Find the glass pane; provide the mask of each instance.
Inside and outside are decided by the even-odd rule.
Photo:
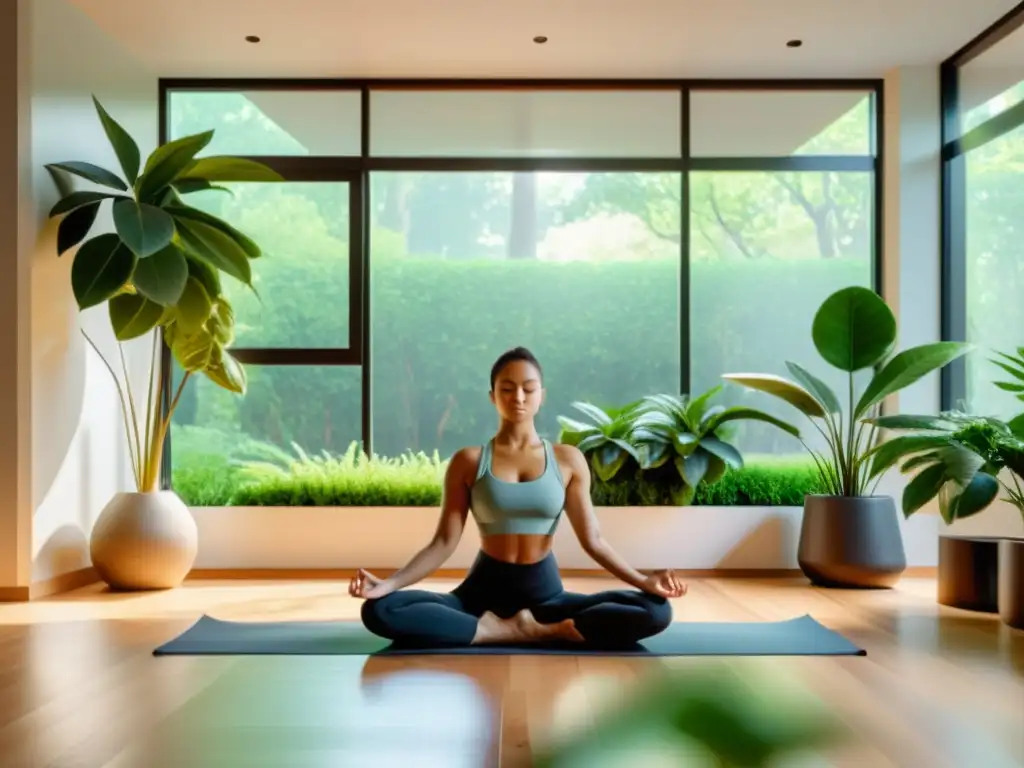
[[[837,392],[847,391],[847,376],[823,361],[811,340],[812,320],[822,301],[835,290],[852,285],[872,286],[873,174],[867,173],[804,172],[800,173],[747,173],[705,172],[691,177],[691,351],[693,391],[698,392],[722,383],[720,375],[732,372],[771,373],[791,378],[785,361],[796,362],[828,383]],[[722,404],[752,406],[794,423],[811,445],[824,445],[818,432],[797,410],[769,396],[727,382]],[[744,421],[737,429],[737,446],[750,454],[804,454],[800,442],[775,427]],[[858,393],[866,384],[867,376],[856,383]]]
[[[520,344],[532,349],[544,367],[547,396],[537,427],[548,439],[558,437],[556,416],[576,414],[570,404],[578,399],[604,406],[622,405],[647,394],[679,391],[679,244],[680,178],[678,174],[608,173],[379,173],[372,175],[373,223],[370,265],[374,451],[391,456],[408,450],[440,451],[445,457],[465,445],[478,445],[490,437],[498,422],[488,395],[490,366],[504,350]]]
[[[766,157],[804,155],[868,155],[872,153],[871,94],[861,91],[763,91],[699,91],[691,92],[691,154],[697,157]]]
[[[991,362],[997,351],[1010,354],[1024,345],[1024,242],[1021,235],[1020,213],[1024,200],[1024,128],[1018,128],[966,154],[966,292],[967,340],[977,345],[977,350],[966,358],[968,407],[972,412],[1007,419],[1024,410],[1024,405],[1011,394],[996,387],[993,381],[1012,381],[1011,376]]]
[[[677,90],[651,91],[488,91],[462,90],[458,91],[383,91],[371,93],[371,153],[377,156],[588,157],[680,157],[681,96]]]
[[[1024,100],[1024,28],[1020,28],[959,69],[959,104],[961,123],[961,131],[965,133],[987,120],[1014,106]]]
[[[344,366],[251,366],[246,366],[248,390],[243,397],[224,390],[202,375],[189,378],[172,420],[171,451],[173,488],[190,504],[201,506],[229,506],[233,491],[244,478],[246,462],[269,463],[283,468],[299,458],[299,448],[311,457],[323,451],[336,455],[344,453],[354,441],[361,444],[361,368]],[[174,387],[180,380],[180,370],[174,369]]]
[[[361,96],[359,91],[271,91],[267,90],[235,91],[206,90],[202,91],[171,91],[168,102],[169,138],[173,139],[213,129],[215,133],[212,142],[203,150],[202,155],[226,154],[248,156],[351,156],[361,154]]]
[[[229,183],[232,195],[214,190],[187,195],[188,204],[221,217],[256,241],[264,252],[253,264],[253,284],[259,295],[228,275],[223,277],[224,288],[235,310],[237,333],[235,347],[298,348],[347,348],[349,344],[349,186],[347,182],[290,182],[282,183]]]

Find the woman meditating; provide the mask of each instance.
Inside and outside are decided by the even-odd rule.
[[[369,631],[403,645],[442,646],[568,642],[603,647],[628,647],[667,628],[673,618],[669,598],[684,596],[687,589],[669,569],[643,575],[626,564],[601,537],[590,497],[590,469],[579,449],[539,439],[533,422],[543,400],[541,365],[527,349],[517,348],[504,353],[491,368],[491,397],[501,421],[495,437],[484,446],[463,448],[453,456],[446,471],[440,520],[432,541],[403,568],[385,579],[360,569],[349,585],[350,595],[366,599],[360,615]],[[584,550],[602,567],[637,590],[617,590],[588,594],[565,592],[550,545],[563,510]],[[481,549],[465,580],[449,593],[403,589],[429,576],[454,553],[471,510],[480,531]]]

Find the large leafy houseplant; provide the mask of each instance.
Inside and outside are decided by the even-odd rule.
[[[827,451],[814,450],[803,440],[803,445],[813,458],[829,496],[860,497],[869,494],[871,452],[877,437],[877,419],[884,399],[967,353],[971,348],[969,344],[947,341],[920,345],[892,354],[898,337],[895,316],[883,299],[870,289],[854,286],[836,291],[821,304],[813,319],[812,332],[813,343],[824,361],[846,374],[845,411],[839,395],[820,378],[795,362],[785,362],[793,380],[773,374],[745,373],[727,373],[723,378],[782,399],[808,417],[824,439]],[[855,374],[874,370],[870,380],[858,395],[855,385]]]
[[[189,376],[202,374],[224,389],[241,394],[247,389],[244,370],[227,350],[234,338],[234,313],[222,285],[222,274],[252,289],[252,261],[262,255],[257,243],[228,223],[184,202],[188,194],[205,190],[225,190],[218,182],[275,182],[282,178],[265,165],[246,159],[223,156],[196,157],[212,140],[213,130],[183,137],[160,145],[143,163],[137,143],[94,97],[96,112],[120,165],[121,175],[84,160],[48,164],[63,195],[50,211],[50,217],[61,217],[57,229],[58,257],[76,248],[71,269],[71,286],[80,311],[106,303],[119,350],[125,379],[123,387],[112,367],[100,354],[118,388],[136,487],[140,494],[157,490],[163,446],[174,411]],[[140,405],[132,392],[120,343],[154,332],[143,425]],[[165,392],[157,361],[161,337],[185,373],[174,392]],[[114,231],[90,235],[102,206],[109,202]],[[86,180],[99,188],[72,190],[66,174]]]
[[[672,502],[681,506],[691,503],[701,482],[713,484],[721,478],[729,467],[736,469],[743,467],[742,453],[729,441],[728,427],[741,420],[756,420],[771,423],[798,437],[798,429],[774,417],[752,408],[710,405],[723,388],[719,385],[697,396],[669,394],[654,394],[623,406],[606,410],[589,403],[577,402],[572,405],[591,420],[587,423],[563,416],[557,417],[562,428],[558,441],[576,445],[587,457],[596,477],[605,484],[624,471],[670,485]]]
[[[1024,520],[1024,412],[1007,422],[995,418],[950,411],[935,417],[924,415],[881,416],[873,421],[881,428],[904,433],[880,444],[872,453],[871,475],[877,476],[899,463],[902,473],[916,473],[903,490],[902,507],[905,516],[911,516],[937,497],[940,513],[947,524],[976,515],[990,506],[998,496],[1001,487],[1006,494],[1004,500],[1016,508]],[[997,387],[1014,394],[1024,402],[1024,346],[1014,355],[997,353],[1001,359],[991,361],[1011,374],[1012,380],[994,382]]]

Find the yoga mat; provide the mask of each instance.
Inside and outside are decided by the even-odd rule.
[[[857,647],[841,635],[821,625],[809,615],[784,621],[735,623],[676,622],[663,632],[631,648],[609,650],[564,643],[559,645],[477,646],[454,648],[429,648],[399,647],[372,634],[356,621],[312,622],[231,622],[203,615],[192,627],[154,651],[154,655],[547,655],[648,656],[813,656],[866,655],[866,651]]]

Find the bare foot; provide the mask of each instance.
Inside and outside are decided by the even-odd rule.
[[[519,643],[540,642],[552,640],[563,640],[573,642],[582,642],[584,638],[575,627],[574,621],[570,619],[550,624],[540,624],[529,610],[524,610],[509,619],[503,619],[490,612],[484,613],[478,622],[476,635],[473,640],[473,644],[498,643]]]

